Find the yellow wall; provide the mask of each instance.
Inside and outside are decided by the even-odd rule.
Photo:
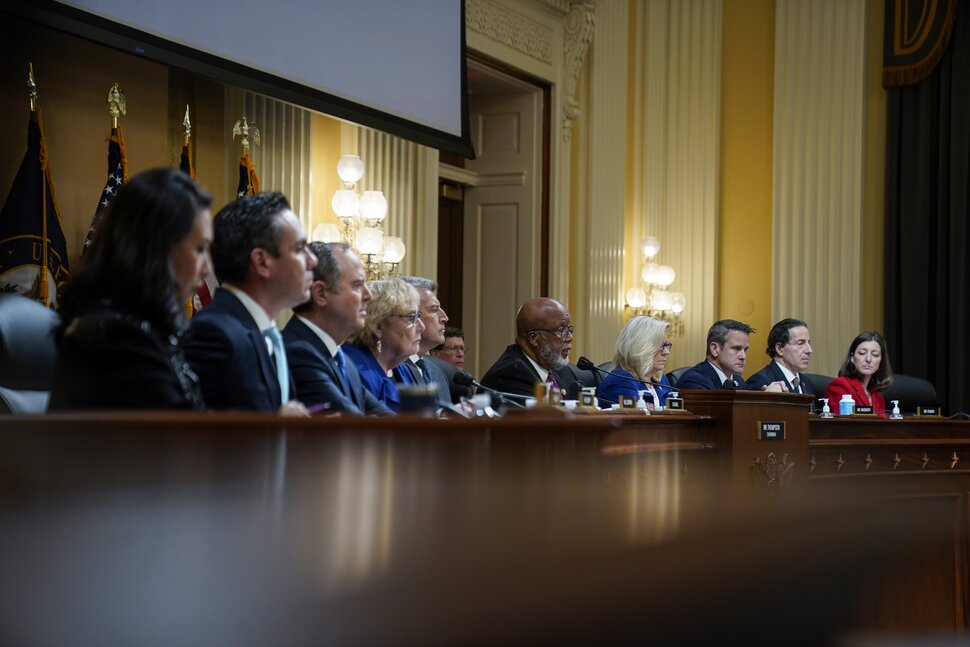
[[[311,143],[312,187],[311,196],[313,220],[310,224],[308,234],[312,234],[314,228],[319,224],[328,223],[338,224],[338,220],[331,206],[331,199],[335,191],[341,188],[336,168],[341,155],[341,121],[316,113],[311,114]]]
[[[772,175],[772,149],[774,50],[774,0],[727,0],[723,7],[723,44],[721,112],[720,209],[718,240],[717,318],[734,318],[754,326],[758,331],[751,339],[746,375],[755,373],[764,363],[761,356],[771,322]]]
[[[881,84],[883,26],[885,3],[881,0],[867,0],[867,9],[865,60],[864,114],[865,126],[862,260],[862,329],[882,331],[884,319],[884,231],[885,209],[885,157],[887,94]]]

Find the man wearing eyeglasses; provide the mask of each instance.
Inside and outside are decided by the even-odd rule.
[[[568,311],[562,303],[550,298],[535,298],[520,306],[516,319],[516,342],[509,346],[485,374],[481,381],[484,386],[504,392],[527,396],[534,395],[536,382],[545,382],[565,396],[575,396],[582,386],[586,386],[577,373],[578,369],[570,365],[567,358],[572,347],[574,328]]]

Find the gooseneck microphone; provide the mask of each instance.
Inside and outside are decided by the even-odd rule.
[[[605,375],[611,375],[615,377],[638,383],[649,384],[673,391],[675,387],[652,380],[647,379],[643,380],[616,372],[603,369],[596,365],[586,357],[580,357],[576,364],[577,368],[587,371],[595,371]]]
[[[464,371],[458,371],[453,375],[453,380],[457,385],[465,387],[470,386],[474,386],[495,395],[499,396],[500,400],[508,403],[520,408],[526,408],[523,404],[514,400],[514,398],[528,399],[530,396],[503,392],[493,389],[482,384],[473,378],[472,375]]]

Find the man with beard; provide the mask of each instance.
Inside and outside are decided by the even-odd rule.
[[[534,395],[536,382],[546,382],[565,397],[575,397],[581,387],[588,386],[580,380],[576,368],[568,364],[567,358],[572,346],[574,328],[568,311],[564,305],[550,298],[535,298],[522,305],[517,313],[515,343],[509,346],[485,374],[481,381],[484,386],[499,391],[527,396]]]
[[[350,335],[363,327],[371,294],[367,287],[364,266],[347,244],[314,242],[308,246],[318,260],[308,301],[293,308],[294,315],[283,330],[283,337],[298,398],[310,408],[320,408],[329,413],[391,415],[391,411],[363,386],[354,362],[345,359],[340,346]]]

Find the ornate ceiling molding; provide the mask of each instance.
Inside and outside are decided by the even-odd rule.
[[[546,64],[553,64],[553,30],[492,0],[465,0],[465,20],[467,28],[508,46],[519,52]]]
[[[581,115],[576,95],[576,89],[578,78],[595,31],[595,2],[577,2],[572,4],[565,19],[564,44],[564,70],[565,86],[563,94],[563,138],[565,142],[570,142],[572,122]]]

